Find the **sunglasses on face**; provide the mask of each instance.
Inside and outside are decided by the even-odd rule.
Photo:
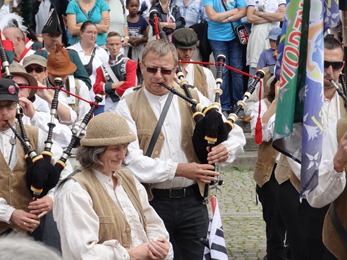
[[[171,74],[173,70],[166,69],[162,68],[151,67],[147,67],[145,64],[144,66],[146,69],[148,73],[156,74],[159,69],[160,71],[160,73],[164,75],[171,75]]]
[[[342,62],[334,62],[324,61],[324,68],[327,69],[331,66],[332,66],[333,70],[336,70],[341,69],[344,63]]]
[[[30,73],[34,71],[37,73],[42,73],[44,70],[44,68],[40,66],[38,67],[29,67],[25,68],[28,74],[29,73]]]

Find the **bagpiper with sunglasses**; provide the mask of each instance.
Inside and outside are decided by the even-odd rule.
[[[192,139],[195,125],[190,106],[186,101],[173,94],[161,85],[162,83],[175,89],[183,95],[184,92],[175,81],[175,76],[178,63],[178,55],[175,45],[162,39],[149,42],[144,49],[140,66],[143,77],[143,87],[121,99],[116,110],[127,119],[131,131],[137,135],[138,141],[129,144],[128,149],[129,153],[125,160],[129,168],[140,181],[147,184],[151,204],[163,220],[170,235],[170,240],[173,245],[175,259],[202,259],[205,247],[200,241],[206,239],[208,227],[208,210],[203,198],[205,183],[216,181],[219,174],[211,163],[231,163],[236,157],[242,153],[245,142],[245,137],[240,127],[236,125],[234,129],[229,133],[227,140],[209,150],[207,159],[209,164],[200,163],[194,150]],[[193,97],[198,102],[207,107],[211,105],[211,101],[194,88],[191,92]]]
[[[57,110],[57,115],[60,123],[67,125],[71,128],[75,124],[80,124],[90,108],[90,106],[87,102],[81,101],[73,95],[77,95],[85,100],[90,100],[89,90],[86,84],[82,80],[75,78],[73,74],[77,68],[71,60],[68,50],[57,44],[57,48],[53,50],[47,59],[42,56],[34,54],[24,59],[23,64],[28,74],[29,74],[36,78],[40,87],[51,87],[55,86],[55,79],[60,78],[63,84],[63,88],[69,93],[60,90],[58,97],[59,104]],[[49,104],[49,113],[54,95],[54,90],[48,90],[44,88],[37,90],[37,94]]]
[[[137,79],[136,75],[137,63],[130,59],[125,57],[120,51],[122,44],[121,37],[119,33],[115,32],[109,32],[106,39],[106,47],[109,53],[109,61],[105,63],[96,70],[96,78],[95,83],[93,87],[95,94],[106,95],[104,111],[115,111],[117,106],[118,102],[126,89],[133,87],[137,85]]]
[[[299,200],[301,164],[293,161],[282,155],[277,165],[275,172],[275,177],[279,184],[277,192],[277,197],[279,208],[285,223],[287,232],[287,237],[290,247],[291,259],[347,259],[347,247],[343,247],[333,226],[330,222],[326,225],[327,219],[330,221],[329,211],[328,213],[329,204],[336,199],[343,190],[346,182],[346,173],[345,168],[347,161],[347,136],[345,132],[347,128],[345,128],[341,136],[341,119],[346,123],[347,115],[344,99],[336,89],[341,87],[338,80],[345,64],[343,48],[340,42],[330,34],[324,38],[324,69],[323,90],[324,98],[322,109],[320,114],[322,118],[322,124],[319,131],[323,131],[322,150],[321,162],[319,166],[319,178],[318,186],[306,195],[306,199]],[[341,220],[346,230],[346,195],[342,201],[344,206],[343,210],[339,209],[339,217],[342,216]]]

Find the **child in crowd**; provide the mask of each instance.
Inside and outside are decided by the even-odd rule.
[[[126,0],[126,8],[128,9],[129,13],[127,17],[129,34],[129,43],[130,45],[128,51],[128,57],[137,62],[141,61],[142,52],[144,47],[148,40],[148,29],[149,29],[147,21],[139,14],[139,7],[140,5],[139,0]],[[141,77],[141,73],[138,65],[137,76],[140,84],[142,82]]]
[[[278,27],[274,27],[276,28],[271,29],[266,39],[270,40],[269,41],[270,47],[269,49],[264,49],[261,54],[259,58],[256,70],[257,71],[261,69],[265,72],[265,76],[263,80],[264,86],[267,81],[274,73],[275,65],[277,60],[278,52],[277,54],[278,42],[278,37],[281,35],[282,29]],[[255,90],[249,99],[246,101],[245,114],[243,118],[244,121],[249,122],[251,119],[250,114],[252,110],[254,103],[258,101],[259,91],[259,83]],[[264,96],[264,87],[262,90],[262,96]]]
[[[281,33],[282,29],[278,27],[274,27],[276,28],[271,29],[268,35],[267,39],[269,40],[270,48],[268,49],[263,50],[263,51],[260,55],[257,66],[257,70],[261,69],[265,67],[274,67],[276,63],[278,53],[277,52],[277,39],[278,37]],[[271,70],[273,75],[273,70],[270,69],[270,72]]]

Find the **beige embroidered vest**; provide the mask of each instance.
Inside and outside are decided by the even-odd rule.
[[[272,145],[272,140],[268,141],[270,142],[265,142],[263,141],[259,146],[257,159],[253,177],[259,187],[261,187],[267,182],[268,182],[271,176],[272,172],[278,152],[278,151],[273,148]],[[270,103],[266,98],[265,101],[266,104],[268,108],[270,104]]]
[[[128,107],[133,119],[136,123],[139,144],[141,149],[146,152],[153,133],[157,123],[157,120],[148,102],[143,89],[141,88],[136,92],[125,97]],[[182,148],[189,162],[198,162],[192,143],[192,136],[195,125],[190,108],[187,102],[180,98],[178,98],[181,120]],[[164,136],[161,131],[154,147],[151,158],[155,158],[159,157],[164,141]],[[199,101],[197,92],[191,91],[192,95],[195,100]],[[184,95],[183,91],[175,82],[174,88]],[[150,191],[150,187],[146,187],[150,201],[153,197]],[[204,185],[199,183],[200,191],[203,195],[203,189]]]
[[[121,209],[116,205],[93,173],[89,171],[84,171],[78,173],[71,178],[75,180],[88,192],[92,199],[94,209],[99,218],[99,242],[100,244],[107,240],[116,239],[126,248],[130,248],[131,242],[131,228],[122,213]],[[146,222],[139,195],[135,188],[135,182],[132,174],[127,168],[122,168],[116,172],[122,179],[122,186],[132,202],[140,217],[144,229],[146,229]]]
[[[206,97],[208,97],[208,93],[207,89],[208,89],[206,78],[206,76],[203,70],[203,67],[197,64],[193,64],[194,68],[194,86]]]
[[[20,209],[28,212],[28,205],[32,200],[32,195],[27,187],[26,178],[26,162],[24,158],[25,153],[21,144],[17,138],[16,147],[16,154],[17,162],[13,170],[11,170],[6,162],[2,153],[0,153],[0,197],[6,200],[8,204],[16,209]],[[38,136],[38,128],[31,126],[25,126],[25,130],[30,141],[32,148],[35,149],[37,148]],[[27,232],[12,224],[8,224],[4,222],[0,222],[0,234],[10,228],[18,232]],[[17,123],[16,125],[16,129],[20,129]]]

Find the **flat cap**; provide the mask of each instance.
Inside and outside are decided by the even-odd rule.
[[[195,48],[198,40],[197,34],[191,29],[187,28],[181,28],[176,30],[175,30],[172,36],[172,43],[179,49],[190,49]]]

